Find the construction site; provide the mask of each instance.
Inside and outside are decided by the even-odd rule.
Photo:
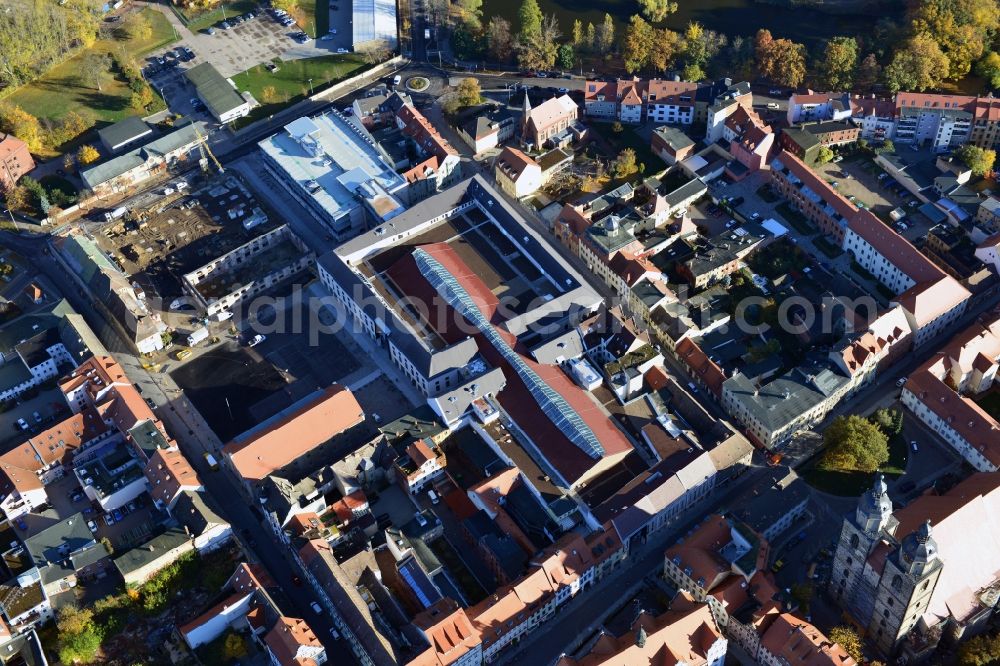
[[[282,222],[267,213],[235,175],[220,175],[195,182],[197,189],[176,191],[175,187],[166,187],[157,192],[158,196],[146,207],[132,209],[105,224],[95,236],[100,248],[136,283],[145,291],[147,298],[161,298],[165,306],[186,295],[182,285],[184,276],[212,261],[280,227]]]

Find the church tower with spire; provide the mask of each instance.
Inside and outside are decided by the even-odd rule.
[[[531,121],[531,113],[532,109],[527,90],[525,90],[522,111],[522,116],[520,124],[520,135],[522,144],[529,144],[531,135],[529,131],[529,125]]]
[[[944,565],[938,554],[938,547],[932,536],[931,522],[927,520],[909,534],[905,536],[899,545],[886,559],[876,593],[874,610],[868,624],[868,635],[885,654],[893,654],[901,641],[925,613]]]
[[[886,483],[882,474],[878,474],[872,488],[861,496],[853,513],[845,516],[833,562],[830,585],[830,593],[839,604],[850,612],[861,622],[866,622],[872,612],[874,604],[873,590],[877,581],[877,575],[872,579],[873,573],[866,567],[869,556],[883,537],[891,538],[898,522],[892,515],[893,510]]]

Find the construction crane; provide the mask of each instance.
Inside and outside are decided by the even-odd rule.
[[[200,161],[203,171],[207,171],[208,157],[210,157],[217,169],[219,174],[225,174],[224,168],[212,152],[208,144],[207,138],[203,137],[196,123],[194,123],[194,130],[198,139],[199,150],[201,157]]]

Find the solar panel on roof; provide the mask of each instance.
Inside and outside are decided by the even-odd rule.
[[[413,253],[414,260],[430,284],[447,300],[450,305],[478,328],[503,357],[514,369],[544,413],[574,445],[595,460],[603,457],[605,450],[594,433],[559,393],[542,380],[507,343],[486,319],[465,290],[449,272],[423,249],[417,248]]]

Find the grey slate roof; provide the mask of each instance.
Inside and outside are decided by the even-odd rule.
[[[179,496],[171,513],[194,536],[200,535],[210,528],[216,525],[224,525],[228,522],[220,517],[209,503],[210,499],[201,492],[184,491]]]
[[[186,542],[190,541],[190,537],[180,528],[168,528],[165,532],[141,545],[131,549],[122,555],[114,559],[115,565],[123,575],[137,570],[161,558]]]
[[[116,151],[128,144],[152,134],[152,130],[139,116],[129,116],[120,121],[98,131],[101,142],[110,150]]]
[[[217,118],[243,105],[245,101],[211,63],[205,62],[185,71],[185,77],[194,85],[199,96],[205,103],[208,108]]]
[[[670,206],[675,206],[693,196],[699,196],[708,192],[706,184],[700,178],[696,178],[665,195],[665,199]]]
[[[43,567],[50,563],[62,562],[71,554],[83,549],[94,543],[94,537],[87,526],[82,513],[78,513],[56,523],[36,534],[23,540],[25,547],[35,566]]]
[[[86,186],[92,189],[100,185],[124,174],[140,166],[150,159],[160,159],[165,155],[187,145],[195,143],[197,139],[196,129],[204,137],[208,135],[203,121],[189,124],[139,147],[89,169],[80,172],[80,176]]]
[[[822,368],[811,371],[798,367],[758,389],[749,378],[738,372],[724,382],[722,390],[731,392],[759,422],[772,432],[779,430],[839,390],[850,379],[828,368]]]
[[[660,137],[664,142],[676,152],[688,147],[694,146],[695,143],[685,132],[678,128],[670,126],[661,126],[654,129],[654,133]]]

